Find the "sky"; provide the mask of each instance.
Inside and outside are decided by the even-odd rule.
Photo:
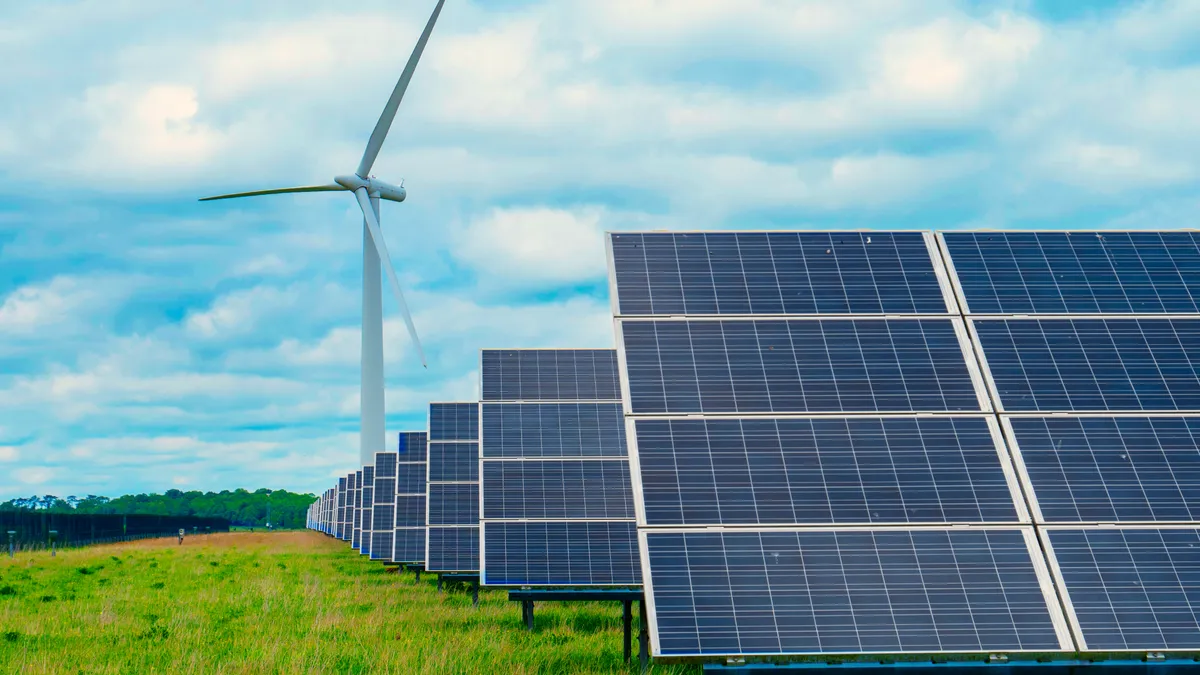
[[[551,0],[448,0],[373,173],[409,189],[406,203],[382,205],[384,234],[430,359],[421,369],[388,289],[384,291],[388,433],[424,428],[429,400],[477,400],[480,348],[613,347],[603,244],[604,232],[635,229],[1200,228],[1200,2],[1045,0]],[[362,225],[354,200],[339,192],[198,203],[207,194],[330,181],[353,170],[434,0],[287,1],[48,0],[0,5],[0,498],[267,487],[319,492],[357,464]]]

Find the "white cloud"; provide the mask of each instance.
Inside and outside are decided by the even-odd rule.
[[[55,473],[52,469],[45,467],[25,467],[16,469],[12,473],[17,481],[25,485],[40,485],[46,483],[54,477]]]
[[[483,272],[500,277],[502,282],[536,285],[552,285],[601,278],[605,275],[603,212],[599,209],[573,211],[543,208],[495,209],[471,222],[460,235],[456,254]]]
[[[18,460],[20,456],[18,449],[12,446],[0,446],[0,462],[14,462]]]
[[[0,306],[0,334],[29,334],[72,321],[76,312],[85,307],[93,295],[86,286],[69,277],[59,276],[44,284],[23,286],[12,292]]]

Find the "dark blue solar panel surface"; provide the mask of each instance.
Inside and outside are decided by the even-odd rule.
[[[615,233],[611,236],[620,315],[813,314],[946,314],[948,309],[922,232],[769,232],[723,232],[719,233]]]
[[[951,319],[751,320],[621,321],[633,414],[658,413],[705,413],[970,411],[982,408],[967,367],[964,353]]]
[[[371,549],[369,554],[370,560],[390,560],[394,549],[394,530],[390,530],[384,531],[371,531]]]
[[[429,445],[428,476],[429,482],[469,482],[478,480],[478,442],[467,443],[461,442],[452,443],[432,442]]]
[[[494,461],[485,463],[483,481],[484,517],[491,519],[632,519],[634,515],[628,461],[624,459],[606,460]]]
[[[428,525],[473,525],[479,523],[479,485],[472,483],[430,483],[428,489],[429,508]]]
[[[483,456],[489,458],[578,457],[627,456],[622,405],[615,403],[532,404],[490,403],[482,405]]]
[[[489,585],[570,586],[585,585],[639,585],[641,580],[635,524],[631,521],[616,522],[544,521],[540,522],[487,522],[484,527],[485,547],[483,582]]]
[[[748,525],[882,523],[1015,522],[1018,516],[996,443],[985,417],[927,417],[919,418],[719,419],[637,420],[638,459],[648,525]]]
[[[426,432],[400,432],[398,439],[398,450],[402,461],[425,457],[426,449],[426,445],[428,437]]]
[[[1048,530],[1049,539],[1065,584],[1066,594],[1075,611],[1088,650],[1119,650],[1200,649],[1200,531],[1193,529],[1153,529],[1097,528],[1084,530]]]
[[[482,350],[482,380],[483,401],[555,401],[620,400],[620,387],[615,350]]]
[[[943,235],[970,313],[1004,314],[1063,314],[1080,313],[1111,314],[1200,313],[1200,234],[1191,232],[951,232]]]
[[[451,402],[453,403],[430,403],[430,429],[428,439],[432,441],[472,440],[478,439],[478,403]]]
[[[385,531],[390,532],[395,526],[395,504],[393,499],[392,503],[386,504],[376,504],[373,509],[371,530],[375,531]]]
[[[1024,538],[1018,530],[849,531],[649,532],[647,538],[657,637],[662,655],[783,654],[823,653],[1059,650],[1060,644]]]
[[[973,323],[1005,411],[1169,411],[1200,410],[1200,319],[1012,319],[1004,320],[978,320]]]
[[[399,563],[424,563],[426,528],[419,528],[397,528],[394,533],[394,545],[391,561]]]
[[[477,571],[479,567],[479,527],[429,527],[428,532],[428,542],[429,552],[426,564],[426,569],[433,572],[458,572]]]
[[[417,462],[410,462],[402,461],[397,464],[397,471],[396,494],[426,494],[426,465],[425,461]]]
[[[1086,417],[1015,417],[1009,419],[1044,522],[1151,522],[1200,520],[1200,417]]]
[[[376,478],[394,478],[396,474],[396,466],[398,459],[398,454],[390,452],[375,453],[375,465],[374,469]]]
[[[422,527],[426,525],[426,494],[418,495],[397,495],[396,500],[396,527]]]

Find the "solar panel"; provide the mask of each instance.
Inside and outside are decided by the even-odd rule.
[[[1004,412],[1091,411],[1200,411],[1200,318],[1098,318],[1094,319],[989,319],[972,321],[995,390]]]
[[[574,349],[570,350],[483,350],[481,358],[482,401],[555,401],[620,400],[620,389],[615,352],[611,350]]]
[[[1200,417],[1132,415],[1126,416],[1051,416],[1005,417],[1015,458],[1033,489],[1033,510],[1038,522],[1058,523],[1091,522],[1190,522],[1200,520]]]
[[[483,553],[480,558],[486,584],[500,586],[624,586],[641,584],[641,577],[635,524],[631,521],[531,521],[517,522],[485,520],[482,524]]]
[[[485,350],[482,356],[481,453],[481,582],[486,585],[551,586],[627,586],[640,584],[632,500],[615,352],[610,350]]]
[[[411,564],[423,563],[425,554],[427,432],[401,432],[399,438],[395,484],[395,530],[392,562]]]
[[[352,521],[353,528],[351,542],[351,547],[357,550],[361,548],[362,543],[361,539],[362,525],[362,492],[361,485],[363,477],[363,473],[361,469],[353,473],[351,484],[353,502]]]
[[[426,541],[426,569],[437,572],[478,572],[479,526],[479,403],[450,402],[444,403],[430,403],[429,420],[431,432],[428,448],[427,503],[428,535]]]
[[[485,451],[488,458],[580,457],[626,457],[627,453],[622,408],[619,402],[603,403],[547,403],[486,403],[479,406],[483,429],[488,441]]]
[[[350,532],[348,526],[348,502],[350,495],[349,488],[350,476],[339,477],[338,496],[338,510],[336,536],[340,539],[345,540],[349,540]]]
[[[958,319],[933,319],[664,320],[622,320],[619,326],[630,397],[626,409],[632,414],[673,413],[899,412],[988,411],[986,395],[973,376],[965,332]]]
[[[634,519],[628,459],[622,458],[610,460],[593,460],[494,461],[485,463],[483,476],[484,514],[488,519],[503,520],[553,519],[590,520]]]
[[[642,533],[648,563],[646,585],[653,654],[675,657],[757,655],[1055,651],[1072,647],[1037,548],[1032,528],[898,528],[882,530],[758,530],[754,531],[652,530]]]
[[[1081,650],[1110,651],[1191,650],[1200,649],[1200,538],[1200,530],[1195,525],[1176,527],[1047,527],[1041,532],[1060,588],[1065,590],[1064,600]]]
[[[362,480],[362,485],[360,489],[361,497],[361,542],[360,551],[370,557],[372,549],[374,479],[374,466],[365,466],[361,472]]]
[[[762,525],[1028,522],[1016,477],[1007,460],[995,418],[982,416],[922,417],[855,417],[660,419],[636,419],[635,462],[639,470],[645,522],[649,525],[721,526],[729,524]]]
[[[696,233],[615,233],[610,236],[611,259],[618,292],[616,299],[617,313],[626,316],[652,315],[889,314],[945,314],[948,310],[948,287],[934,264],[935,245],[933,234],[917,232],[700,232]]]
[[[940,234],[956,275],[959,291],[969,312],[979,314],[1200,314],[1200,232],[1104,232],[951,232]]]
[[[373,493],[371,517],[371,542],[369,554],[372,560],[390,560],[394,545],[396,482],[395,478],[399,454],[391,452],[380,452],[374,454],[373,481]]]

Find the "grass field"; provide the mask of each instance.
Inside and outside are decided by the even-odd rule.
[[[502,592],[482,592],[478,609],[462,589],[439,594],[432,576],[397,575],[351,551],[346,544],[312,532],[293,531],[218,534],[188,538],[181,547],[173,540],[152,540],[60,552],[55,559],[45,552],[0,558],[0,673],[489,673],[631,673],[638,667],[623,664],[620,607],[617,603],[542,603],[537,608],[535,632],[523,630],[518,606]],[[652,673],[693,673],[697,668],[658,666]]]

